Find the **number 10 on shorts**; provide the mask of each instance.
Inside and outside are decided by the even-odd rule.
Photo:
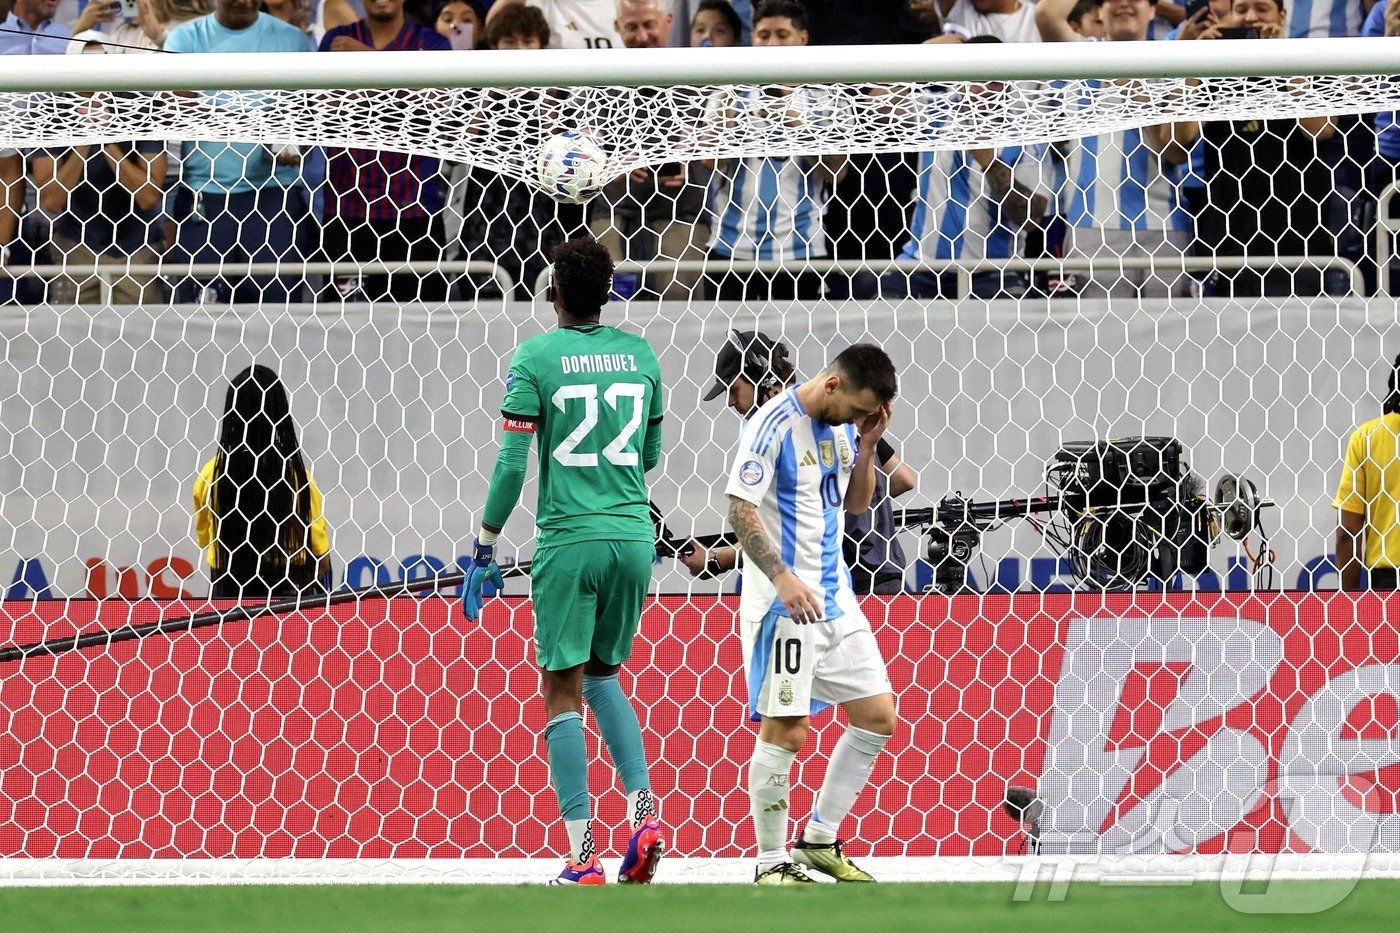
[[[802,653],[802,643],[800,639],[779,637],[775,639],[773,654],[773,674],[797,674],[801,671]]]

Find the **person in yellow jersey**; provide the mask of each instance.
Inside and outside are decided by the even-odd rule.
[[[1336,543],[1336,559],[1342,590],[1361,590],[1361,569],[1367,568],[1370,589],[1383,591],[1400,589],[1397,583],[1397,570],[1400,566],[1400,387],[1396,384],[1400,371],[1400,355],[1391,367],[1382,415],[1361,424],[1352,434],[1346,448],[1338,492],[1333,504],[1340,511]]]
[[[255,364],[236,375],[229,386],[220,427],[218,452],[202,468],[193,486],[196,542],[206,551],[212,582],[211,597],[263,599],[313,593],[324,586],[330,570],[330,543],[322,496],[305,464],[285,388],[274,370]]]

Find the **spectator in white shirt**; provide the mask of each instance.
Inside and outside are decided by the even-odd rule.
[[[535,7],[543,13],[550,30],[550,48],[571,49],[594,48],[621,48],[625,45],[615,25],[616,11],[615,0],[496,0],[488,12],[487,26],[505,10],[513,6],[524,5]]]

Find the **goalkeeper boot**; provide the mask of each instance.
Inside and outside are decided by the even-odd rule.
[[[809,842],[800,838],[792,851],[793,860],[798,864],[827,875],[839,882],[859,882],[866,883],[876,881],[871,875],[860,868],[841,851],[841,840],[825,844]]]
[[[619,870],[618,879],[620,883],[646,884],[652,881],[658,864],[665,848],[665,842],[659,820],[654,816],[649,816],[636,826],[632,835]]]
[[[559,876],[548,883],[553,886],[574,885],[601,885],[606,883],[606,876],[596,854],[585,863],[577,864],[566,858],[565,865]]]
[[[791,862],[785,862],[765,870],[756,867],[754,883],[758,885],[789,885],[814,884],[815,882],[804,873],[802,869]]]

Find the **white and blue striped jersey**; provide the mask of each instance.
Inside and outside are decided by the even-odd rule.
[[[830,186],[806,157],[752,157],[721,161],[711,177],[708,205],[715,220],[709,248],[724,257],[746,260],[825,258],[829,252],[822,221],[830,199]],[[810,129],[831,122],[834,98],[815,88],[799,88],[788,97],[774,98],[747,92],[726,101],[730,118],[786,136],[785,121],[795,119]]]
[[[824,601],[824,617],[830,621],[859,610],[842,552],[845,516],[844,499],[859,449],[855,425],[829,425],[816,421],[806,413],[793,387],[762,406],[745,424],[731,470],[726,494],[756,504],[763,527],[785,564]],[[761,571],[744,562],[740,614],[743,619],[761,619],[770,613],[788,615],[769,579]]]
[[[1288,12],[1286,35],[1291,38],[1334,38],[1360,36],[1366,13],[1360,0],[1292,0]]]
[[[1021,256],[1024,251],[1023,237],[1015,230],[1002,223],[999,204],[987,189],[984,172],[969,151],[936,151],[921,153],[913,214],[910,223],[911,238],[901,251],[900,258],[928,261],[958,259],[1001,259]],[[1036,144],[1023,147],[1007,147],[997,152],[998,160],[1011,166],[1016,179],[1033,190],[1045,188],[1047,145]]]
[[[1161,41],[1167,39],[1175,38],[1172,34],[1177,27],[1169,21],[1161,17],[1154,17],[1148,24],[1145,37],[1146,41]]]
[[[1186,217],[1180,208],[1174,168],[1162,162],[1140,128],[1131,129],[1078,139],[1071,143],[1064,201],[1067,222],[1072,226],[1110,230],[1188,230]]]
[[[753,157],[734,161],[711,175],[710,204],[716,222],[709,247],[722,256],[748,260],[824,258],[828,250],[822,221],[830,197],[826,183],[816,178],[810,165],[797,158]]]

